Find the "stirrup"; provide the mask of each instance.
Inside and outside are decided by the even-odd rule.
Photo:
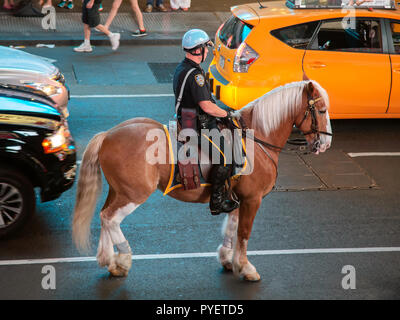
[[[239,208],[239,203],[237,200],[233,199],[225,199],[216,206],[216,208],[211,209],[211,202],[210,205],[210,211],[212,215],[218,215],[221,213],[226,212],[224,213],[229,213],[238,208]]]

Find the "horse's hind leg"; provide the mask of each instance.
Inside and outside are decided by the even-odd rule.
[[[223,243],[219,246],[217,250],[218,254],[218,260],[224,268],[225,270],[230,271],[232,270],[233,250],[234,241],[236,236],[238,223],[238,216],[239,210],[234,210],[225,217],[222,228]]]
[[[127,276],[132,264],[132,253],[128,242],[124,236],[120,228],[120,224],[124,218],[135,210],[140,205],[131,202],[126,203],[118,201],[110,201],[110,193],[107,201],[101,212],[101,231],[99,245],[97,255],[97,259],[100,266],[107,266],[110,273],[115,276]],[[118,254],[114,253],[114,244],[118,250]]]

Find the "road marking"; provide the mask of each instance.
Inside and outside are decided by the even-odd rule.
[[[379,156],[400,156],[400,152],[362,152],[358,153],[349,153],[347,154],[351,157],[362,157]]]
[[[270,250],[248,251],[248,256],[282,255],[305,254],[321,254],[344,253],[370,253],[393,252],[400,252],[400,247],[371,247],[367,248],[329,248],[307,249]],[[9,260],[0,260],[0,266],[24,265],[41,264],[71,263],[82,262],[92,262],[96,261],[96,257],[71,257],[69,258],[59,258],[37,259]],[[157,254],[135,255],[132,256],[132,260],[147,260],[170,259],[202,258],[218,257],[216,252],[207,252],[205,253],[185,253],[163,254]]]
[[[74,98],[142,98],[161,97],[173,97],[176,95],[172,94],[122,94],[118,95],[108,94],[105,94],[101,95],[72,95],[69,97]]]

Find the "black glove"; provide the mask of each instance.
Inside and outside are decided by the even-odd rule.
[[[233,112],[229,110],[228,112],[227,110],[227,116],[226,116],[222,118],[221,119],[222,122],[229,128],[234,127],[232,118]]]

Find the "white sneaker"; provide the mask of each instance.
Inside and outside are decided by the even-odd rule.
[[[93,50],[91,45],[88,45],[83,42],[80,46],[74,48],[73,50],[76,52],[92,52]]]
[[[113,33],[109,38],[111,43],[112,49],[113,51],[114,49],[114,51],[118,49],[120,43],[119,39],[120,41],[120,33]]]

